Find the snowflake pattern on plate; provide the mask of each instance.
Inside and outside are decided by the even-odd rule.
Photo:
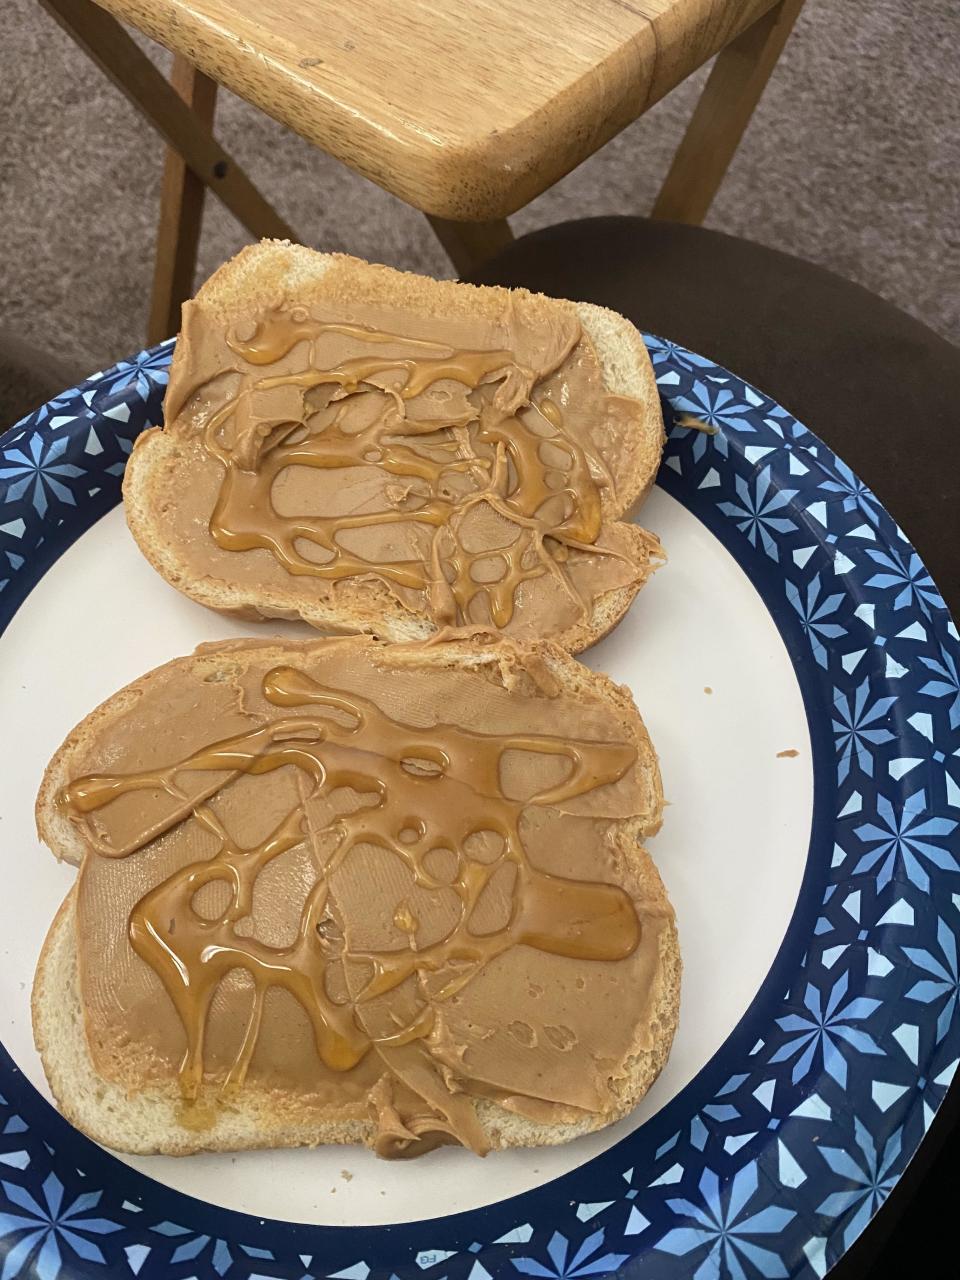
[[[534,1191],[470,1213],[383,1228],[330,1228],[264,1221],[190,1199],[141,1176],[77,1134],[29,1085],[0,1046],[0,1278],[128,1277],[215,1280],[322,1277],[338,1280],[562,1280],[612,1274],[638,1261],[652,1279],[821,1277],[866,1227],[922,1140],[957,1068],[960,1045],[960,642],[942,600],[916,552],[867,486],[816,437],[769,398],[711,362],[672,343],[648,338],[669,428],[682,414],[707,422],[716,434],[673,425],[658,482],[719,537],[748,574],[783,635],[804,697],[814,754],[815,793],[810,851],[796,911],[776,960],[746,1015],[700,1074],[644,1126],[578,1170]],[[171,349],[169,342],[121,363],[58,397],[0,437],[0,627],[4,626],[51,563],[117,501],[126,458],[139,431],[159,421]]]

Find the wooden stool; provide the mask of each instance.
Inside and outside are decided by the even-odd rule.
[[[804,0],[528,0],[239,0],[100,0],[40,0],[168,142],[148,340],[153,343],[177,331],[181,301],[191,295],[205,188],[210,187],[253,235],[297,238],[217,141],[211,132],[217,83],[225,85],[333,156],[426,214],[458,272],[477,266],[513,239],[506,218],[566,174],[715,54],[719,54],[653,210],[654,218],[698,224],[705,215]],[[119,17],[175,52],[169,83],[119,24]]]

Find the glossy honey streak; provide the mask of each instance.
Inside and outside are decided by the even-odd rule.
[[[209,528],[216,545],[231,551],[268,550],[288,572],[335,582],[359,576],[376,577],[392,588],[420,593],[422,606],[438,626],[489,622],[501,629],[512,620],[521,584],[551,573],[586,617],[587,609],[565,566],[571,550],[624,558],[619,552],[594,546],[602,530],[600,484],[613,484],[607,468],[564,431],[562,409],[546,397],[534,401],[535,373],[519,366],[509,350],[463,350],[361,326],[314,321],[303,308],[270,311],[249,329],[228,334],[228,345],[239,361],[240,389],[205,423],[204,448],[224,466],[224,476]],[[289,467],[337,469],[370,465],[404,482],[379,512],[284,517],[273,503],[273,487],[279,475]],[[391,559],[361,554],[344,546],[339,537],[347,531],[393,525],[427,532],[430,548],[417,558]],[[515,528],[515,538],[504,546],[468,551],[463,534],[465,518],[483,504]],[[467,411],[419,419],[408,416],[408,404],[444,380],[459,383],[472,398]],[[346,336],[359,343],[401,350],[402,355],[360,355],[324,369],[316,345],[324,335]],[[301,412],[293,422],[262,419],[253,410],[255,395],[281,387],[293,387],[300,398]],[[375,421],[359,430],[347,430],[344,418],[356,396],[377,396],[384,404]],[[309,345],[305,369],[269,376],[264,370],[286,357],[301,342]],[[326,394],[332,417],[318,430],[310,425],[312,393]],[[319,548],[320,559],[304,555],[297,542]]]
[[[71,781],[57,796],[61,808],[77,823],[124,794],[158,789],[177,801],[171,812],[116,849],[85,830],[102,857],[127,857],[181,821],[193,821],[218,840],[214,856],[182,867],[138,901],[129,919],[128,936],[133,949],[156,972],[175,1007],[187,1039],[179,1077],[184,1098],[197,1099],[204,1076],[204,1033],[211,1000],[231,969],[244,969],[253,981],[253,998],[242,1042],[222,1086],[227,1094],[242,1087],[260,1032],[264,998],[270,987],[281,987],[295,997],[310,1019],[319,1059],[333,1071],[348,1071],[372,1051],[379,1053],[389,1078],[392,1054],[419,1043],[427,1054],[438,1010],[505,950],[522,945],[585,961],[626,959],[640,943],[640,923],[631,897],[617,886],[552,876],[531,866],[518,830],[523,807],[557,804],[621,779],[637,759],[632,744],[562,739],[547,735],[485,735],[446,724],[420,730],[395,721],[362,695],[335,693],[294,667],[277,667],[263,677],[263,695],[276,708],[310,708],[209,746],[163,769],[125,775],[91,775]],[[375,845],[403,861],[421,889],[453,889],[459,901],[456,922],[440,940],[422,947],[416,942],[420,923],[405,904],[398,906],[394,921],[407,938],[406,948],[386,951],[350,950],[349,936],[330,892],[331,877],[358,845]],[[251,916],[255,879],[271,860],[310,840],[308,802],[328,796],[338,788],[350,788],[373,803],[335,819],[336,842],[303,904],[295,942],[277,948],[236,932],[236,924]],[[263,775],[291,764],[303,778],[302,800],[261,844],[245,849],[230,835],[208,801],[238,774]],[[501,759],[507,750],[559,757],[569,765],[563,781],[522,801],[506,797],[501,781]],[[479,936],[470,931],[470,915],[494,874],[506,863],[516,868],[509,918],[500,929]],[[388,997],[411,978],[417,983],[418,1010],[388,1035],[372,1035],[364,1024],[364,1006]],[[452,1096],[448,1103],[430,1099],[434,1114],[417,1125],[482,1149],[482,1136],[465,1102]],[[326,989],[327,968],[346,959],[366,975],[349,1001],[336,1004]],[[220,880],[230,889],[230,903],[215,920],[198,915],[190,903],[203,885]],[[457,870],[452,884],[431,874],[425,856],[440,847],[454,852]],[[483,831],[501,845],[494,859],[480,862],[469,855],[469,840]],[[176,783],[179,773],[214,773],[214,780],[188,796]],[[467,1068],[457,1089],[471,1092]]]

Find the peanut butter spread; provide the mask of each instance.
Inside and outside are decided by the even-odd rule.
[[[400,604],[439,627],[485,625],[518,637],[558,634],[588,617],[598,597],[642,583],[659,548],[653,537],[614,522],[623,510],[615,476],[631,477],[641,442],[640,402],[606,392],[598,358],[573,309],[538,310],[535,324],[507,294],[496,315],[423,316],[409,309],[363,302],[300,306],[277,301],[224,321],[197,302],[187,305],[164,410],[183,447],[165,511],[190,576],[217,575],[253,590],[279,586],[335,602],[339,585],[362,580],[381,582]]]
[[[651,908],[636,868],[614,836],[618,819],[655,826],[658,802],[650,764],[641,765],[635,740],[611,704],[559,692],[534,669],[509,690],[485,668],[432,668],[369,641],[342,640],[289,649],[286,662],[262,646],[196,657],[153,672],[122,715],[107,719],[94,734],[57,802],[86,841],[76,900],[79,973],[90,1050],[99,1075],[131,1086],[179,1083],[183,1122],[200,1128],[251,1084],[299,1107],[322,1106],[345,1121],[375,1121],[378,1153],[409,1156],[450,1140],[483,1152],[490,1144],[476,1112],[489,1101],[535,1121],[573,1121],[615,1109],[626,1058],[646,1045],[666,918],[663,900]]]

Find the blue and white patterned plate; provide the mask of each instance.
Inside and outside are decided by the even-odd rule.
[[[42,759],[90,704],[174,648],[239,629],[181,600],[130,551],[116,507],[126,457],[139,430],[160,420],[170,344],[143,353],[68,391],[0,437],[0,629],[0,714],[4,744],[0,806],[1,934],[4,948],[0,1000],[0,1277],[339,1278],[343,1280],[557,1280],[609,1274],[638,1261],[650,1278],[821,1276],[863,1230],[918,1147],[954,1073],[960,1053],[960,643],[938,592],[901,530],[846,465],[783,409],[729,373],[670,343],[648,339],[668,417],[687,412],[718,428],[715,436],[674,427],[649,513],[671,550],[671,563],[642,594],[626,623],[589,657],[615,674],[627,659],[676,804],[653,848],[677,905],[687,969],[683,1021],[671,1065],[638,1114],[643,1123],[551,1153],[510,1153],[473,1163],[462,1153],[439,1153],[398,1176],[352,1152],[214,1157],[179,1162],[117,1159],[76,1133],[47,1102],[28,1027],[29,971],[69,873],[22,846]],[[354,1167],[374,1206],[330,1210],[330,1161]],[[230,1190],[245,1167],[282,1208],[257,1211],[257,1190]],[[397,1176],[425,1187],[419,1212],[402,1207]]]

